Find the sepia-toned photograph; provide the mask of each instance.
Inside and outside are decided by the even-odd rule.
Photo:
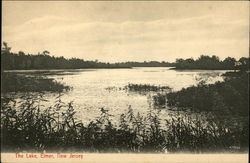
[[[246,162],[249,149],[249,1],[243,1],[2,1],[1,76],[1,148],[2,162],[41,162],[63,160],[88,162],[94,153],[97,159],[99,155],[112,154],[113,159],[117,158],[116,162],[126,162],[118,158],[117,154],[129,154],[134,155],[145,154],[153,161],[155,154],[164,157],[180,154],[200,155],[205,154],[217,154],[244,155],[235,159],[237,163]]]

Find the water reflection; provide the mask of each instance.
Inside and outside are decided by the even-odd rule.
[[[209,83],[213,83],[217,81],[223,81],[223,77],[221,75],[227,71],[219,70],[220,71],[212,70],[182,71],[170,70],[170,68],[157,67],[159,68],[152,67],[148,68],[121,69],[101,69],[67,70],[25,71],[20,71],[20,74],[26,75],[29,74],[44,75],[50,78],[53,78],[74,88],[68,92],[67,92],[61,97],[62,101],[67,102],[74,101],[75,110],[77,111],[77,116],[84,121],[90,121],[98,116],[100,108],[108,108],[110,114],[114,115],[114,116],[123,114],[130,106],[136,112],[140,112],[141,115],[146,115],[149,109],[154,109],[151,100],[153,95],[158,92],[152,92],[148,94],[143,94],[127,91],[123,88],[130,83],[161,86],[166,86],[172,88],[172,91],[176,91],[189,86],[198,84],[201,80],[205,80]],[[49,99],[48,104],[52,104],[56,97],[55,93],[46,93],[44,98]],[[171,111],[165,107],[160,114],[162,117],[166,117]]]

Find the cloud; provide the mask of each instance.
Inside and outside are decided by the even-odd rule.
[[[168,60],[172,61],[177,57],[197,56],[203,53],[213,53],[210,55],[221,55],[222,57],[231,56],[237,57],[247,54],[248,47],[249,29],[248,21],[244,19],[230,19],[230,17],[209,15],[178,19],[161,19],[149,21],[106,22],[102,21],[88,22],[82,22],[75,19],[47,15],[45,16],[29,20],[18,26],[3,26],[3,40],[9,42],[15,51],[21,50],[34,53],[45,49],[51,51],[52,54],[57,56],[76,57],[87,59],[97,59],[105,61],[113,61],[136,60],[140,61],[147,60]]]

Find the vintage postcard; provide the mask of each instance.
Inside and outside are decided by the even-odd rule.
[[[141,163],[190,162],[209,163],[213,162],[242,163],[248,162],[249,141],[249,1],[244,1],[2,1],[1,81],[1,163],[33,162],[83,162],[87,163],[102,162],[132,162]]]

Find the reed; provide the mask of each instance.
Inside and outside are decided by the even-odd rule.
[[[125,89],[130,91],[141,92],[139,91],[143,92],[154,91],[154,92],[163,91],[167,91],[171,90],[171,88],[167,86],[162,86],[158,85],[160,86],[145,84],[133,84],[129,83],[126,87],[125,85]]]
[[[101,108],[99,117],[84,125],[75,115],[73,102],[65,103],[61,101],[61,94],[59,94],[53,106],[47,107],[43,107],[41,103],[44,99],[43,94],[40,93],[36,96],[25,96],[18,102],[13,98],[2,97],[1,128],[2,151],[7,152],[13,152],[34,151],[39,152],[43,151],[50,152],[130,152],[136,153],[191,152],[195,153],[208,152],[240,152],[248,150],[248,122],[239,123],[232,120],[227,122],[213,118],[207,119],[197,117],[195,118],[185,115],[173,115],[170,119],[164,120],[160,119],[159,113],[150,110],[147,115],[143,116],[138,113],[134,113],[133,109],[129,107],[126,113],[120,115],[120,119],[118,124],[112,123],[110,112],[105,108]]]

